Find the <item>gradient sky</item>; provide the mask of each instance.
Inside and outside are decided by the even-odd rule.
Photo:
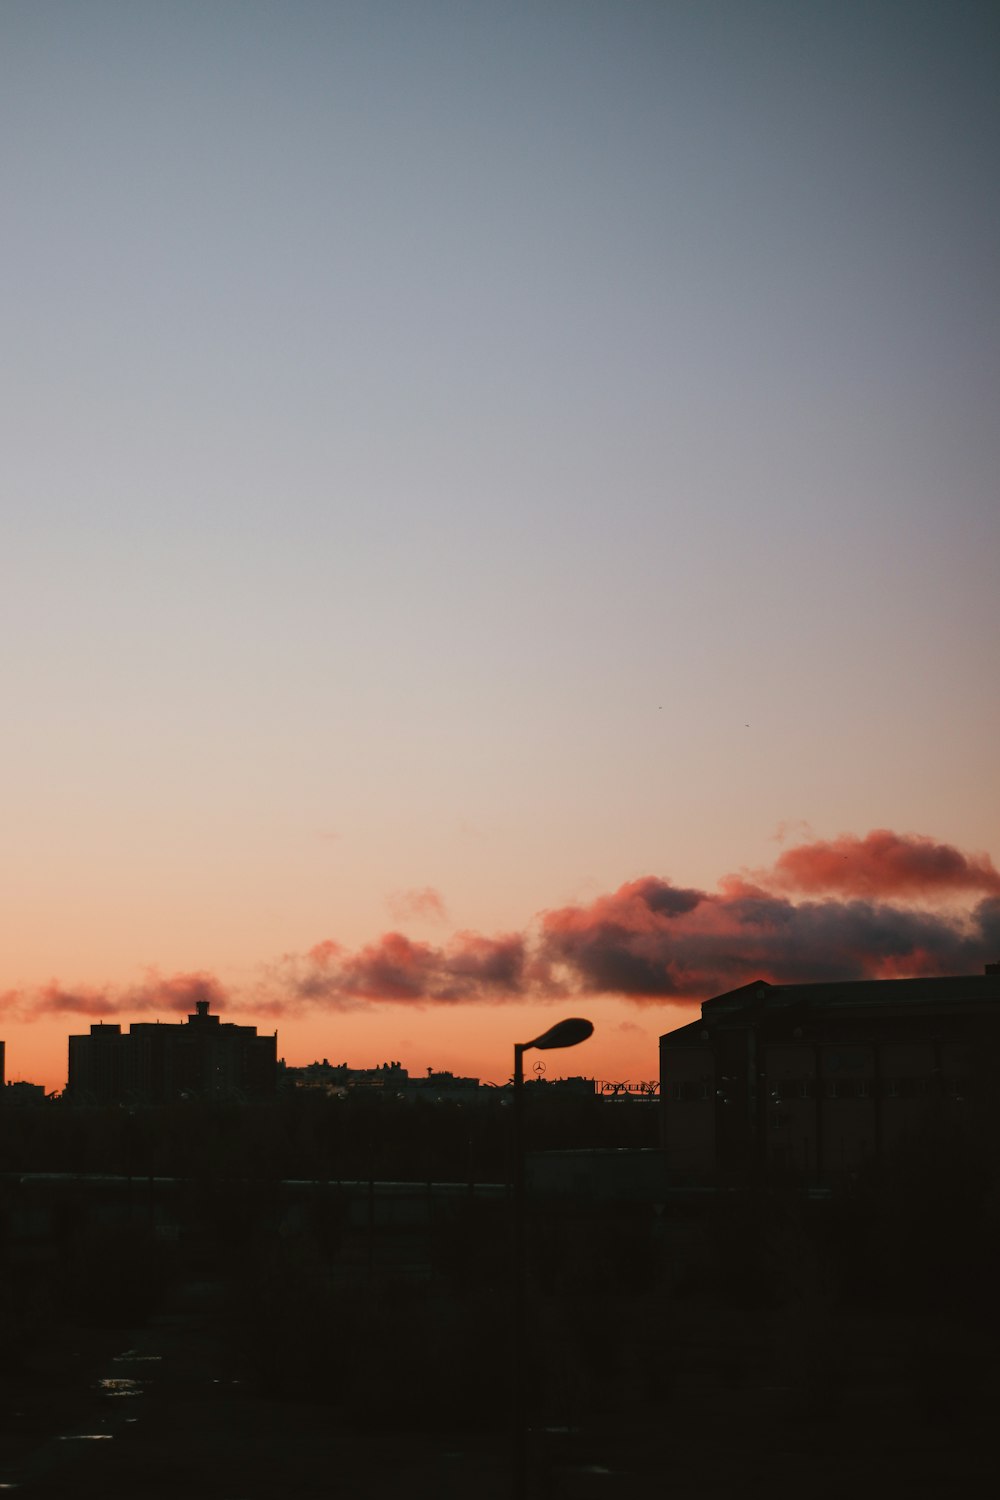
[[[747,978],[977,968],[1000,951],[990,850],[999,854],[1000,299],[1000,12],[994,4],[877,0],[481,0],[249,1],[5,0],[0,9],[0,182],[2,186],[2,862],[0,1005],[10,1076],[64,1084],[67,1034],[98,1018],[171,1019],[205,989],[232,1018],[275,1028],[289,1062],[399,1060],[506,1078],[511,1046],[569,1012],[591,1015],[596,1036],[549,1070],[652,1078],[658,1033],[690,1017],[690,1002]],[[793,950],[764,943],[758,925],[796,935]]]

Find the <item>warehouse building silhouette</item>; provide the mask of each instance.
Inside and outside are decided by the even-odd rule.
[[[668,1171],[695,1179],[744,1180],[754,1172],[791,1173],[819,1181],[834,1180],[884,1156],[931,1113],[969,1108],[995,1085],[995,1065],[1000,1054],[1000,964],[988,964],[982,975],[775,985],[758,980],[704,1002],[699,1019],[660,1037],[662,1136]]]

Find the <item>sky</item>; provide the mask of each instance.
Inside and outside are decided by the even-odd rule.
[[[204,996],[227,1018],[277,1031],[279,1056],[509,1077],[512,1049],[567,1013],[588,1015],[596,1033],[578,1052],[548,1055],[549,1074],[655,1078],[657,1035],[692,1018],[699,1000],[748,980],[977,971],[1000,956],[998,610],[1000,12],[990,3],[907,0],[326,0],[4,0],[0,8],[0,341],[0,705],[0,1022],[9,1076],[64,1086],[67,1036],[99,1019],[178,1019]]]

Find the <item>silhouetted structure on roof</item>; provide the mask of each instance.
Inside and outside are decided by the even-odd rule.
[[[74,1104],[160,1104],[188,1098],[256,1101],[273,1096],[275,1089],[277,1036],[258,1034],[255,1027],[220,1022],[218,1015],[210,1014],[208,1001],[197,1001],[194,1013],[183,1023],[133,1023],[126,1034],[118,1024],[92,1024],[89,1035],[70,1036],[67,1096]]]
[[[962,1107],[974,1094],[983,1046],[1000,1038],[1000,964],[990,964],[983,975],[784,985],[756,981],[703,1003],[700,1019],[660,1037],[660,1059],[663,1138],[668,1168],[696,1179],[743,1180],[762,1169],[791,1172],[820,1183],[858,1170],[867,1160],[880,1158],[932,1108]]]

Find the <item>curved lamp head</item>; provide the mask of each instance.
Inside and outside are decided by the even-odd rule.
[[[588,1020],[581,1018],[569,1018],[557,1023],[532,1041],[521,1045],[522,1050],[533,1048],[544,1050],[567,1048],[578,1044],[589,1038],[593,1032],[593,1024]]]

